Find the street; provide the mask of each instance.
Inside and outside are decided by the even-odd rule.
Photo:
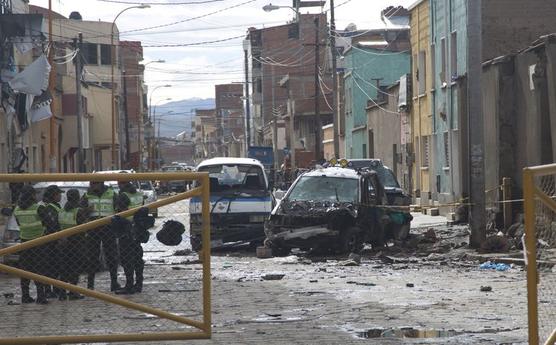
[[[210,341],[195,341],[202,344],[400,344],[404,343],[473,344],[525,344],[527,331],[527,309],[524,271],[518,266],[502,272],[481,269],[473,251],[461,247],[466,240],[467,226],[447,226],[444,217],[432,217],[414,213],[412,233],[424,233],[432,227],[438,237],[436,243],[422,246],[411,255],[391,247],[381,252],[365,249],[360,265],[351,266],[345,257],[309,257],[302,253],[285,257],[257,259],[251,249],[217,250],[212,257],[212,303],[213,336]],[[128,310],[89,298],[78,301],[51,301],[49,305],[19,305],[19,279],[2,275],[0,279],[0,293],[4,296],[0,308],[3,317],[0,326],[1,337],[29,335],[55,335],[166,331],[182,330],[186,327],[142,313]],[[145,286],[142,294],[129,295],[125,298],[195,319],[201,319],[200,266],[196,254],[189,252],[187,238],[177,247],[165,247],[153,237],[145,247]],[[187,222],[187,201],[161,209],[154,234],[167,218]],[[102,272],[97,279],[98,290],[106,291],[109,285],[108,272]],[[481,287],[491,287],[491,292],[481,291]],[[124,279],[120,267],[120,281]]]

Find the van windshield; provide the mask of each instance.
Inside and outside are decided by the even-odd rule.
[[[266,191],[266,183],[263,171],[259,166],[253,165],[229,164],[224,164],[222,165],[214,165],[201,167],[197,170],[201,172],[208,172],[210,180],[210,189],[211,193],[232,190],[236,191],[240,190],[259,191]]]

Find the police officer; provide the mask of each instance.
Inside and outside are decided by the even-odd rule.
[[[135,186],[129,181],[119,181],[118,184],[119,190],[119,194],[120,198],[118,199],[118,203],[123,205],[119,205],[118,211],[121,211],[138,207],[144,205],[144,195],[140,192],[138,192]],[[130,221],[134,218],[132,216],[128,218]],[[129,199],[129,201],[125,199]]]
[[[118,248],[115,234],[111,230],[110,225],[104,225],[96,229],[89,230],[86,235],[87,275],[88,273],[87,285],[89,289],[94,289],[95,281],[95,273],[100,269],[100,247],[102,244],[107,265],[109,270],[111,283],[110,287],[111,291],[115,291],[121,288],[117,280],[117,275],[118,263],[117,258]],[[81,203],[81,207],[90,207],[89,219],[94,220],[115,214],[115,206],[118,202],[118,196],[113,189],[108,187],[102,182],[97,182],[91,181],[90,186],[87,192],[83,197]]]
[[[79,281],[79,275],[84,266],[84,257],[83,252],[85,248],[85,237],[82,233],[69,237],[67,241],[60,247],[62,280],[73,285],[77,285]],[[87,222],[89,209],[79,207],[80,195],[78,189],[71,189],[67,191],[67,201],[63,208],[59,213],[59,222],[62,230],[64,230]],[[74,292],[69,292],[68,297],[71,301],[84,298],[84,296]]]
[[[43,223],[45,226],[45,234],[51,234],[60,231],[59,214],[62,210],[60,203],[62,193],[65,193],[56,185],[49,185],[45,190],[43,196],[43,205],[40,206],[44,208]],[[44,249],[46,256],[44,261],[45,269],[45,274],[49,277],[55,279],[61,279],[62,272],[61,267],[62,262],[59,245],[67,241],[63,238],[62,240],[50,242],[44,245]],[[61,301],[67,298],[65,291],[59,288],[46,285],[46,292],[47,298],[54,298],[58,297]]]
[[[44,208],[39,207],[36,198],[36,191],[31,185],[26,185],[21,188],[17,205],[13,213],[15,216],[20,229],[20,238],[22,243],[35,239],[44,235],[45,229],[42,219],[44,215]],[[22,269],[33,273],[43,274],[43,267],[41,263],[45,258],[43,246],[38,246],[20,252],[19,262]],[[20,278],[22,295],[21,302],[25,304],[35,302],[31,296],[29,291],[30,283],[30,279]],[[37,293],[36,303],[41,304],[47,304],[48,302],[46,298],[45,287],[42,283],[35,281]]]

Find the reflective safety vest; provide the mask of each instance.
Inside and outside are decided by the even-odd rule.
[[[50,206],[54,208],[57,212],[58,213],[60,213],[62,210],[63,209],[56,204],[52,203],[48,203],[47,205],[46,203],[46,206]]]
[[[129,198],[130,202],[129,209],[135,208],[139,206],[142,206],[144,202],[144,198],[142,193],[136,192],[137,193],[124,192],[125,195]]]
[[[45,232],[45,228],[38,214],[39,205],[35,203],[26,209],[22,209],[18,207],[14,210],[14,214],[19,224],[20,232],[20,238],[24,240],[31,240],[42,236]]]
[[[142,206],[144,201],[143,194],[138,192],[134,193],[127,192],[123,192],[123,194],[124,194],[129,198],[130,202],[128,209],[136,208],[137,207]],[[133,220],[133,216],[130,216],[126,218],[131,221]]]
[[[58,216],[59,223],[60,225],[62,230],[67,229],[73,227],[77,225],[77,214],[79,209],[77,208],[73,208],[68,211],[64,210],[59,211]]]
[[[115,213],[114,206],[114,191],[111,189],[107,189],[100,197],[96,195],[88,193],[86,194],[88,199],[89,205],[93,207],[93,210],[90,215],[93,217],[103,217],[112,215]]]

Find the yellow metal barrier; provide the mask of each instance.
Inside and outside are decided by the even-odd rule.
[[[24,183],[35,182],[88,181],[143,181],[148,180],[170,181],[174,180],[200,182],[200,186],[191,190],[151,203],[144,206],[152,210],[183,200],[193,197],[202,197],[202,217],[203,223],[201,260],[202,264],[202,309],[203,317],[202,321],[192,319],[109,294],[81,287],[0,263],[0,271],[19,277],[35,281],[77,293],[110,303],[189,326],[198,328],[200,332],[183,331],[165,332],[155,332],[95,334],[70,335],[28,336],[22,334],[9,338],[0,338],[0,344],[12,345],[23,344],[49,344],[89,342],[119,342],[162,341],[200,339],[209,339],[211,335],[210,238],[210,221],[209,182],[208,173],[185,172],[181,173],[89,174],[0,174],[0,182],[20,182]],[[99,226],[110,224],[113,215],[111,215],[44,236],[8,248],[0,249],[0,257],[16,253],[75,235],[98,229]],[[142,206],[117,213],[120,217],[128,217],[134,215]]]
[[[556,340],[556,203],[553,199],[556,195],[556,164],[525,168],[523,176],[525,223],[525,247],[527,262],[528,317],[529,335],[529,344],[538,345],[542,340],[544,344],[554,344]]]

